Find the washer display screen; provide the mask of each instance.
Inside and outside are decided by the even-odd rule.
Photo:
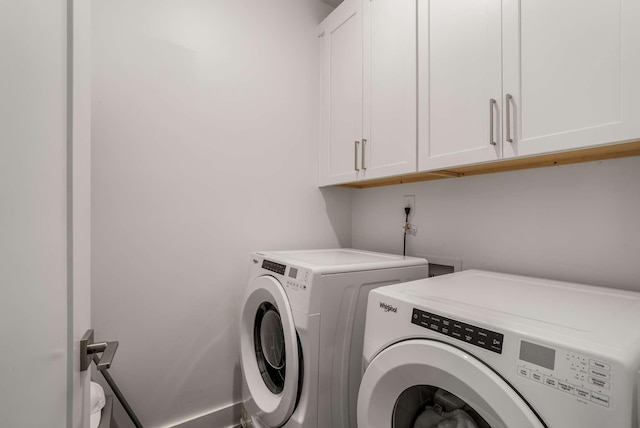
[[[549,348],[528,342],[524,341],[521,341],[519,359],[551,370],[554,370],[555,364],[555,349]]]

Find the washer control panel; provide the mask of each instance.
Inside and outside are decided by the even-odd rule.
[[[309,279],[310,275],[308,271],[298,267],[289,266],[289,267],[285,276],[283,279],[283,284],[289,289],[295,291],[307,291],[309,284]]]
[[[489,330],[436,314],[431,313],[414,308],[411,322],[416,325],[429,329],[470,344],[501,354],[504,338],[503,334]]]
[[[310,275],[309,271],[298,267],[290,266],[264,259],[261,267],[282,276],[281,280],[283,285],[289,290],[298,291],[305,291],[309,288]]]
[[[262,268],[276,273],[282,275],[284,275],[286,270],[286,265],[275,262],[265,259],[264,259],[262,264]]]
[[[592,358],[582,354],[557,348],[553,348],[524,340],[521,340],[517,365],[517,372],[519,376],[569,395],[573,396],[586,403],[599,405],[611,409],[611,398],[613,394],[613,384],[612,363]]]

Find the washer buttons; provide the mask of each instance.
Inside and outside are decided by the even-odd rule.
[[[605,407],[609,407],[610,405],[610,397],[605,395],[592,392],[591,391],[590,396],[591,394],[590,401],[596,403]]]
[[[532,379],[540,383],[543,383],[544,381],[544,376],[542,373],[531,371],[531,379]]]
[[[595,367],[595,368],[607,371],[611,371],[611,365],[597,360],[589,360],[589,364],[591,367]]]
[[[530,378],[530,370],[527,368],[519,366],[518,369],[518,374],[523,377],[528,378]]]
[[[595,378],[599,378],[607,380],[610,380],[611,376],[610,373],[606,372],[606,371],[590,367],[589,370],[589,375],[593,376]]]
[[[545,376],[544,381],[544,383],[548,386],[555,388],[559,387],[558,386],[558,382],[557,379],[554,378],[549,376]]]

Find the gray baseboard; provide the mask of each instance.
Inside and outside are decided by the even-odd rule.
[[[235,428],[240,426],[241,408],[241,403],[235,403],[222,408],[216,409],[206,413],[195,415],[191,418],[186,419],[180,422],[168,426],[165,428]]]

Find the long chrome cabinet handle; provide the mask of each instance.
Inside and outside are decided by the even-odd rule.
[[[363,138],[362,143],[362,163],[361,161],[362,169],[365,170],[366,170],[365,161],[365,153],[367,140]]]
[[[514,97],[510,94],[506,94],[505,98],[506,110],[506,140],[511,143],[513,143],[513,139],[511,136],[511,105],[513,98]]]
[[[494,139],[494,107],[497,103],[498,102],[494,99],[490,99],[490,144],[492,145],[496,145],[496,141]]]
[[[360,142],[356,140],[354,143],[354,169],[355,171],[359,171],[360,170],[358,167],[358,147]]]

